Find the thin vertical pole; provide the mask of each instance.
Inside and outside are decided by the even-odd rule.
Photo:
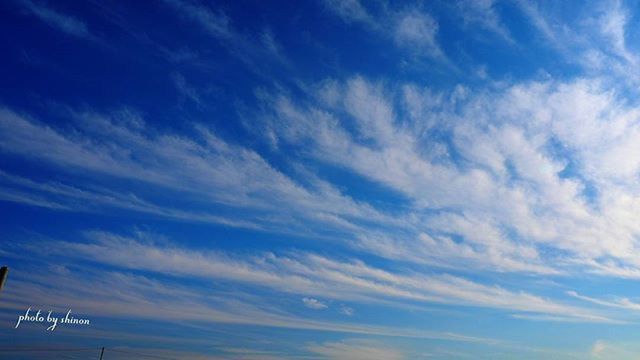
[[[8,272],[8,267],[4,266],[0,268],[0,291],[3,288],[7,278]]]
[[[103,347],[102,347],[100,356],[100,360],[103,360],[103,356],[105,348]]]

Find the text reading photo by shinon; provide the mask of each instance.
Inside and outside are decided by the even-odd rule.
[[[0,0],[0,360],[383,360],[640,359],[640,0]]]

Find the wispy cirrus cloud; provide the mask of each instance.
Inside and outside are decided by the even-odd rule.
[[[638,134],[637,109],[621,102],[614,93],[603,88],[600,81],[585,79],[568,83],[544,81],[513,85],[472,95],[462,87],[450,93],[438,93],[406,83],[392,88],[357,76],[342,82],[330,80],[314,87],[307,100],[293,100],[283,93],[258,96],[263,108],[254,115],[261,120],[251,130],[266,135],[275,152],[284,144],[301,150],[285,155],[295,164],[311,159],[319,164],[345,169],[398,194],[403,204],[398,208],[380,207],[369,200],[353,198],[308,169],[298,168],[285,174],[252,149],[224,141],[209,128],[194,124],[194,137],[172,134],[154,134],[142,118],[128,111],[105,114],[69,111],[76,132],[70,135],[9,110],[0,113],[2,132],[19,136],[0,136],[0,148],[6,153],[28,158],[70,173],[80,169],[98,180],[90,189],[83,185],[43,183],[5,172],[1,180],[11,186],[2,192],[5,199],[53,208],[96,211],[96,204],[138,211],[176,219],[238,226],[276,232],[303,232],[312,237],[339,238],[343,246],[395,260],[457,268],[547,274],[571,273],[584,270],[614,276],[637,269],[639,261],[635,256],[634,183],[640,164],[633,155]],[[105,175],[131,182],[126,193],[99,179]],[[189,209],[159,204],[184,196],[196,200]],[[142,190],[140,183],[168,190],[158,197]],[[436,126],[451,137],[447,143],[433,137]],[[82,201],[91,198],[93,206]]]
[[[609,78],[613,81],[630,86],[637,84],[639,79],[631,69],[638,63],[638,56],[629,46],[627,40],[631,13],[623,1],[612,1],[606,4],[595,2],[587,2],[585,7],[576,9],[581,15],[575,18],[567,17],[562,6],[556,7],[543,3],[525,0],[519,0],[514,2],[548,45],[560,54],[569,62],[579,65],[585,73],[598,77]]]
[[[358,0],[349,0],[345,1],[333,0],[325,0],[324,3],[327,9],[331,11],[347,22],[359,22],[364,23],[370,26],[376,26],[374,20],[364,5]]]
[[[227,143],[205,127],[198,125],[195,129],[199,139],[170,135],[149,138],[142,119],[126,111],[107,115],[84,113],[70,114],[77,119],[76,125],[79,132],[72,138],[56,130],[7,110],[0,112],[0,127],[7,131],[0,141],[0,148],[6,153],[35,155],[39,161],[44,161],[58,168],[82,169],[96,175],[100,174],[158,186],[179,193],[188,194],[201,205],[197,211],[192,205],[188,210],[165,206],[145,200],[131,188],[124,195],[104,182],[101,187],[97,182],[91,189],[64,184],[47,184],[5,174],[4,181],[18,186],[10,195],[6,189],[6,198],[25,199],[48,193],[50,201],[56,199],[55,206],[71,208],[81,211],[98,204],[122,208],[193,221],[244,225],[250,228],[259,228],[267,222],[284,230],[293,228],[299,216],[311,216],[321,223],[332,223],[332,228],[355,229],[355,219],[395,222],[392,218],[361,202],[361,204],[342,194],[330,184],[319,179],[314,180],[306,187],[274,168],[258,154],[249,149]],[[246,212],[240,217],[233,212],[237,208],[254,209],[254,221],[249,219]],[[207,204],[230,207],[225,215],[208,209]],[[263,215],[266,210],[278,208],[284,212],[281,218]],[[293,205],[317,210],[290,212]],[[176,164],[182,164],[182,171],[171,170]],[[82,199],[92,198],[92,205],[87,205]],[[21,189],[38,190],[28,195]],[[55,147],[55,152],[46,151]]]
[[[538,4],[535,2],[527,0],[517,0],[515,3],[521,10],[543,37],[554,46],[558,47],[560,46],[556,28],[559,27],[557,23],[551,21],[547,15],[540,9]]]
[[[438,21],[422,8],[416,6],[400,9],[396,9],[386,4],[374,4],[375,9],[370,9],[358,0],[342,1],[331,1],[324,1],[324,6],[344,21],[350,24],[360,24],[383,37],[387,37],[391,40],[401,49],[414,56],[423,57],[434,59],[448,65],[452,65],[438,42],[437,37],[439,29]]]
[[[627,298],[620,298],[609,300],[600,299],[582,295],[574,291],[568,291],[567,294],[576,298],[582,300],[595,304],[603,306],[623,309],[635,311],[640,311],[640,303],[634,302]]]
[[[394,90],[358,77],[346,81],[324,83],[310,97],[321,101],[312,106],[280,94],[260,97],[266,111],[255,115],[263,120],[254,130],[271,135],[268,141],[296,146],[305,145],[300,152],[321,163],[344,168],[402,195],[407,200],[401,211],[377,208],[374,204],[347,196],[331,183],[306,170],[284,174],[251,149],[227,143],[206,127],[194,125],[196,137],[151,134],[142,119],[125,111],[108,115],[71,112],[77,130],[72,137],[9,110],[2,111],[0,122],[4,134],[21,135],[0,137],[0,147],[4,152],[42,161],[57,168],[80,169],[97,177],[103,175],[172,190],[146,200],[150,195],[131,186],[126,194],[99,181],[90,189],[69,184],[47,184],[5,173],[2,180],[11,187],[3,191],[5,198],[55,208],[73,208],[84,212],[88,205],[80,200],[91,198],[95,203],[186,220],[252,227],[276,232],[297,229],[313,235],[347,234],[351,247],[388,258],[435,265],[552,274],[584,268],[616,276],[609,263],[597,259],[608,255],[628,266],[635,266],[633,203],[626,200],[633,189],[633,177],[640,167],[635,157],[619,155],[633,153],[638,130],[634,119],[638,111],[621,103],[595,80],[583,80],[571,83],[534,82],[470,96],[461,88],[450,94],[437,94],[408,84]],[[180,194],[198,198],[201,208],[158,205]],[[438,130],[451,134],[451,143],[430,141],[435,120],[442,123]],[[557,259],[540,257],[540,248],[557,248]],[[554,152],[553,141],[563,143],[571,152]],[[228,207],[226,211],[208,209],[207,204]],[[355,133],[342,125],[353,120]],[[268,219],[259,214],[268,209],[273,211]],[[171,163],[181,171],[166,171]],[[245,209],[241,219],[233,209]],[[451,158],[453,150],[463,161]],[[573,162],[572,173],[565,172]],[[590,187],[593,195],[584,193]]]
[[[42,2],[36,2],[29,0],[16,0],[33,15],[50,26],[68,34],[74,36],[81,38],[92,39],[93,37],[88,28],[87,24],[83,21],[73,16],[66,14],[55,9]]]
[[[614,1],[613,6],[609,9],[607,9],[600,19],[600,28],[603,34],[610,42],[613,53],[631,65],[637,65],[638,61],[638,56],[628,49],[626,38],[626,27],[629,20],[629,16],[628,12],[623,6],[621,1]]]
[[[577,264],[590,267],[585,260],[609,255],[630,266],[638,261],[633,255],[636,245],[633,239],[638,229],[628,221],[634,212],[632,202],[626,201],[635,188],[632,182],[639,169],[636,157],[621,155],[633,153],[638,129],[635,120],[637,112],[634,106],[623,105],[616,95],[600,85],[601,81],[584,79],[569,83],[535,82],[510,86],[494,92],[469,94],[468,90],[460,88],[451,93],[439,94],[409,86],[403,88],[404,102],[395,100],[398,93],[361,78],[353,78],[342,84],[329,83],[337,101],[310,105],[280,95],[265,99],[273,111],[264,116],[268,133],[276,135],[276,140],[296,145],[304,143],[308,154],[320,161],[347,169],[405,195],[411,201],[413,213],[421,219],[413,239],[390,238],[379,233],[362,235],[363,247],[411,259],[413,254],[422,259],[439,252],[451,254],[448,258],[481,258],[493,268],[554,273],[553,269],[543,267],[538,249],[550,246],[558,250],[558,266],[570,268]],[[452,142],[440,142],[430,134],[437,121],[437,131],[450,134]],[[349,120],[356,124],[354,133],[344,126]],[[553,142],[562,144],[568,150],[558,151]],[[464,242],[451,240],[450,235],[460,236]],[[326,98],[327,90],[321,90],[322,99]],[[503,204],[511,204],[507,212]]]
[[[394,272],[372,267],[358,260],[341,261],[309,253],[296,253],[289,255],[278,255],[273,253],[261,254],[245,258],[219,252],[204,252],[150,243],[148,237],[134,238],[99,232],[89,232],[88,237],[92,239],[90,243],[59,242],[49,241],[46,246],[50,255],[89,260],[126,269],[164,273],[170,267],[174,276],[183,277],[193,277],[212,280],[216,279],[249,284],[295,295],[306,295],[303,299],[304,306],[322,310],[328,306],[311,296],[321,296],[327,299],[373,303],[387,303],[402,307],[404,302],[455,304],[468,306],[485,307],[537,314],[556,315],[576,321],[608,322],[614,321],[589,310],[567,305],[527,293],[510,291],[501,287],[481,284],[459,277],[445,274],[428,276],[418,274]],[[109,257],[96,256],[109,253]]]
[[[476,26],[485,30],[492,32],[501,37],[509,43],[514,44],[515,42],[506,26],[503,23],[500,15],[496,8],[497,1],[493,0],[480,0],[476,1],[470,0],[457,1],[458,13],[459,15],[467,26]]]
[[[210,286],[198,287],[188,286],[175,279],[166,279],[166,270],[156,273],[160,278],[150,274],[134,274],[128,271],[96,271],[82,265],[62,267],[49,262],[43,258],[41,263],[48,271],[35,276],[23,276],[25,267],[15,268],[14,285],[3,294],[4,301],[0,309],[4,311],[24,311],[27,307],[47,309],[57,312],[65,312],[70,308],[78,315],[91,314],[95,321],[96,317],[131,321],[150,320],[207,329],[211,329],[210,324],[249,325],[286,329],[297,329],[338,333],[457,341],[479,343],[490,345],[498,343],[493,339],[469,336],[452,332],[441,332],[422,329],[399,328],[350,322],[341,322],[303,317],[288,311],[282,303],[272,301],[249,292],[235,292],[212,293]],[[111,328],[100,326],[96,330],[99,337],[115,334]],[[55,281],[62,277],[66,280],[61,283]],[[52,283],[59,284],[54,289],[50,288]],[[88,288],[87,283],[94,284]]]
[[[282,48],[275,37],[272,31],[264,28],[260,34],[252,36],[237,29],[233,24],[231,19],[226,13],[219,9],[213,9],[208,6],[197,1],[187,0],[164,0],[164,3],[176,10],[179,15],[197,24],[202,28],[228,50],[231,55],[242,61],[252,69],[256,71],[267,58],[273,62],[285,65],[289,65],[289,61],[284,54]]]

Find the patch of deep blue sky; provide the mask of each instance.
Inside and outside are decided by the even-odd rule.
[[[133,109],[146,120],[148,133],[176,133],[187,137],[193,134],[192,122],[206,122],[226,141],[254,149],[275,168],[296,179],[297,169],[287,160],[293,156],[333,183],[340,184],[344,193],[393,213],[408,207],[408,200],[394,191],[345,170],[309,159],[302,150],[292,146],[286,157],[253,135],[246,123],[260,114],[259,92],[273,93],[285,87],[292,97],[307,99],[304,85],[330,78],[341,80],[356,74],[391,85],[410,82],[437,90],[448,90],[461,83],[473,90],[481,90],[487,81],[479,72],[493,79],[525,81],[547,77],[559,80],[571,79],[583,71],[571,52],[566,53],[544,40],[521,9],[512,2],[498,2],[496,7],[514,43],[510,43],[497,34],[462,22],[455,4],[448,2],[369,4],[372,14],[380,13],[385,5],[395,9],[416,8],[432,15],[440,25],[436,38],[449,63],[399,46],[381,30],[374,31],[356,22],[345,22],[320,2],[260,1],[236,1],[201,4],[215,13],[224,13],[236,33],[233,41],[216,38],[189,17],[164,2],[117,2],[35,1],[4,1],[0,6],[0,105],[44,120],[51,128],[73,131],[72,109],[108,112],[123,108]],[[214,238],[215,249],[250,253],[270,251],[293,252],[302,249],[344,258],[357,257],[382,268],[393,268],[398,264],[331,242],[318,241],[305,234],[259,231],[168,219],[112,207],[91,212],[55,211],[3,200],[0,209],[3,220],[0,243],[11,249],[23,243],[45,244],[47,238],[84,243],[82,232],[91,228],[125,234],[140,229],[179,240],[182,247],[208,251]],[[460,316],[455,305],[430,305],[413,313],[377,305],[358,304],[356,319],[369,323],[412,328],[426,325],[431,330],[493,337],[569,349],[587,346],[580,338],[594,339],[603,325],[591,324],[527,322],[510,317],[509,311],[481,309]],[[203,204],[166,193],[164,197],[134,181],[69,172],[4,153],[0,158],[1,170],[30,178],[64,183],[78,178],[87,186],[104,184],[145,197],[152,194],[159,204],[202,210]],[[448,268],[445,272],[550,296],[563,295],[564,287],[534,281],[523,282],[520,275],[460,271]],[[335,313],[328,315],[299,308],[299,296],[221,281],[211,290],[226,293],[247,292],[253,296],[275,299],[310,318],[344,320]],[[592,292],[605,285],[611,293],[633,297],[638,287],[623,280],[571,278],[555,278],[556,285],[571,282],[572,287]],[[247,330],[260,339],[308,341],[339,340],[344,336],[323,332],[301,332],[260,327]],[[211,336],[224,345],[246,345],[246,339],[238,338],[238,325],[203,330],[180,324],[199,338]],[[579,1],[546,4],[568,24],[577,23],[589,8]],[[44,7],[73,18],[85,25],[64,30],[34,14],[30,7]],[[36,272],[51,260],[34,248],[32,261],[25,257],[4,259],[13,269]],[[118,268],[90,262],[65,260],[64,267],[107,272]],[[155,331],[162,335],[180,333],[176,327],[161,331],[154,325],[132,320],[139,331]],[[609,336],[632,341],[627,328],[608,326]],[[403,264],[403,270],[439,274],[443,269]],[[32,335],[43,343],[42,334],[35,331],[27,335],[11,333],[12,339],[27,343]],[[210,282],[183,278],[181,284],[207,290]],[[256,50],[252,44],[264,42],[272,38],[277,51]],[[114,319],[104,319],[107,329],[116,330],[129,325]],[[218,213],[242,216],[242,209],[220,206]],[[445,131],[429,135],[447,143],[449,134]],[[5,326],[13,311],[5,310],[2,333],[11,331]],[[198,100],[189,97],[180,84],[192,88]],[[450,342],[430,341],[434,348],[451,346]],[[586,188],[585,197],[598,196],[594,189]],[[631,46],[638,33],[629,31],[628,41]],[[638,21],[635,14],[627,22],[632,29]],[[198,345],[199,351],[211,351],[210,345]],[[570,165],[562,175],[573,176]],[[164,281],[176,284],[176,279],[159,277]],[[477,345],[466,343],[462,347],[473,348]],[[411,340],[413,349],[420,340]],[[84,342],[98,344],[93,338]],[[79,340],[71,335],[68,342]]]

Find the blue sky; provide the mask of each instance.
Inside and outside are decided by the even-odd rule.
[[[0,215],[0,260],[12,270],[0,298],[0,353],[13,359],[46,359],[52,347],[71,360],[105,345],[109,359],[131,358],[131,352],[173,359],[633,359],[639,350],[640,310],[640,221],[640,99],[638,2],[498,0],[406,2],[344,0],[207,2],[194,0],[131,2],[13,0],[0,3]],[[89,327],[61,326],[52,333],[35,323],[15,327],[16,318],[28,308],[61,313],[69,310],[92,321]]]

